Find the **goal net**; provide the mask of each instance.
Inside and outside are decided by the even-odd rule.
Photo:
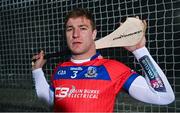
[[[35,88],[32,77],[31,66],[31,58],[33,54],[37,53],[40,49],[44,49],[45,53],[52,53],[66,49],[66,42],[64,32],[64,18],[67,13],[74,8],[81,7],[89,9],[94,15],[96,21],[98,33],[97,37],[98,39],[105,36],[113,31],[119,26],[120,22],[124,22],[127,17],[132,17],[137,16],[147,21],[148,27],[146,33],[147,43],[147,47],[152,56],[162,69],[166,75],[176,95],[176,99],[172,104],[165,106],[160,106],[143,103],[133,99],[125,93],[120,93],[117,97],[114,110],[116,112],[176,112],[180,111],[180,60],[178,59],[180,56],[180,0],[1,0],[0,3],[0,111],[52,111],[52,109],[47,107],[44,103],[38,100],[35,92]],[[142,71],[139,64],[135,59],[132,54],[121,48],[113,48],[100,50],[100,51],[105,57],[119,60],[138,72],[143,75]],[[50,59],[47,63],[44,68],[48,82],[53,69],[58,62],[66,57],[66,55],[61,55],[63,56]]]

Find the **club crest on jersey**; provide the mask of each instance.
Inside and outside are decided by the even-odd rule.
[[[90,66],[89,68],[88,66],[87,73],[86,72],[85,77],[92,78],[92,77],[96,77],[97,75],[97,71],[96,67],[94,67]]]

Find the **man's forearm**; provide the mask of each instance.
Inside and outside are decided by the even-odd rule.
[[[142,66],[145,72],[146,77],[145,78],[147,79],[143,79],[143,77],[139,77],[133,81],[133,82],[130,87],[129,91],[131,95],[139,100],[150,103],[157,104],[168,104],[175,100],[174,99],[174,94],[172,89],[167,79],[167,78],[161,69],[158,65],[154,60],[150,54],[146,47],[143,47],[133,52],[133,53]]]
[[[54,93],[50,92],[50,90],[49,85],[47,81],[46,80],[45,75],[44,77],[44,73],[42,69],[43,68],[39,68],[37,69],[32,71],[33,77],[35,83],[35,87],[38,98],[41,99],[50,105],[53,103],[52,98],[53,100],[52,95]]]

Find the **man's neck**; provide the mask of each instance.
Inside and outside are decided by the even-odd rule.
[[[89,55],[72,55],[72,59],[77,60],[81,60],[90,59],[93,55],[97,54],[95,52]]]
[[[71,58],[71,61],[75,63],[82,63],[87,62],[91,60],[96,59],[98,56],[99,58],[100,53],[97,53],[92,56],[86,59],[83,59],[79,60]]]
[[[93,51],[81,54],[74,54],[72,55],[72,59],[77,60],[82,60],[91,58],[92,56],[96,54],[96,50],[91,50]]]

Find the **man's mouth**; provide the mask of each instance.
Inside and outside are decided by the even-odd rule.
[[[81,42],[73,42],[72,44],[74,45],[83,43]]]

